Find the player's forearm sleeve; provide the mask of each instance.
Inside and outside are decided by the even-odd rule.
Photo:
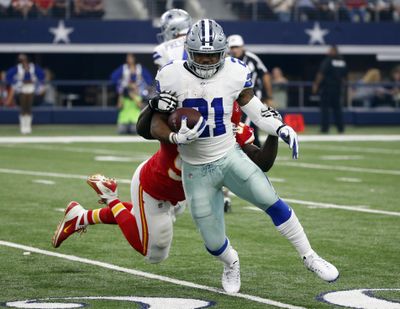
[[[245,105],[240,107],[244,113],[245,112],[252,122],[258,127],[269,135],[278,136],[277,130],[284,124],[281,121],[275,118],[267,112],[267,110],[263,103],[254,95],[253,98]],[[266,113],[263,112],[266,111]]]

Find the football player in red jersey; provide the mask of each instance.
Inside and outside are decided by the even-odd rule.
[[[180,159],[176,144],[160,143],[160,148],[151,158],[139,165],[134,174],[131,185],[131,202],[121,202],[118,197],[116,180],[98,174],[89,177],[87,183],[94,189],[101,199],[99,202],[106,204],[103,208],[86,210],[77,202],[70,202],[65,211],[64,217],[58,226],[52,240],[52,244],[56,248],[60,246],[64,240],[76,232],[84,231],[88,225],[97,224],[117,224],[131,246],[140,253],[151,263],[159,263],[168,257],[173,235],[173,224],[176,215],[183,211],[185,207],[185,198],[181,180]],[[240,122],[241,114],[240,108],[235,105],[231,120],[235,124],[236,138],[237,142],[252,160],[265,172],[271,168],[277,155],[278,141],[277,137],[269,135],[261,149],[252,144],[254,137],[252,129]],[[152,108],[145,108],[138,123],[138,131],[147,138],[151,138],[150,127],[153,112]],[[154,110],[158,110],[157,106]]]

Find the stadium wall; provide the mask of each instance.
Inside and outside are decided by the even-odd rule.
[[[76,108],[63,109],[35,108],[33,114],[34,124],[116,124],[118,113],[116,108]],[[346,124],[359,126],[378,125],[400,125],[400,110],[346,110],[344,113],[344,119]],[[300,109],[293,109],[281,110],[283,116],[288,113],[298,113],[302,115],[306,124],[313,125],[320,123],[320,113],[318,108]],[[19,122],[17,109],[0,109],[0,124],[18,124]]]

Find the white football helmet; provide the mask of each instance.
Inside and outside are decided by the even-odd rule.
[[[222,28],[218,23],[213,20],[207,19],[202,19],[194,24],[190,29],[187,35],[185,43],[185,48],[188,55],[187,61],[190,69],[197,75],[202,78],[209,78],[216,74],[219,69],[223,66],[227,50],[227,40]],[[214,64],[202,64],[195,62],[194,57],[195,54],[218,54],[219,58],[218,62]]]
[[[181,9],[171,9],[162,14],[160,22],[161,33],[157,34],[157,39],[161,42],[168,41],[177,37],[177,36],[186,34],[192,24],[192,20],[190,15],[185,11]]]

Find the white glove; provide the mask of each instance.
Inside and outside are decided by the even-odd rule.
[[[175,93],[171,93],[171,91],[164,91],[160,93],[155,97],[149,100],[149,105],[152,110],[163,113],[169,113],[175,110],[176,109],[178,100]]]
[[[296,132],[291,127],[287,125],[284,125],[279,128],[278,127],[277,133],[280,138],[289,145],[289,148],[292,149],[292,158],[294,159],[298,159],[299,149],[298,137]]]
[[[187,127],[187,117],[182,117],[180,130],[176,133],[172,132],[169,136],[169,139],[171,143],[180,145],[181,144],[188,144],[199,138],[201,134],[202,134],[206,127],[206,122],[202,116],[201,116],[195,126],[191,129]]]

